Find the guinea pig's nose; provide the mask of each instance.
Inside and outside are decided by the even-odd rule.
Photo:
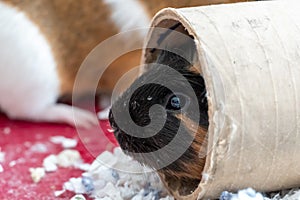
[[[118,132],[119,130],[119,128],[116,122],[115,122],[113,114],[111,109],[110,108],[109,115],[109,120],[111,127],[112,128],[114,132]]]

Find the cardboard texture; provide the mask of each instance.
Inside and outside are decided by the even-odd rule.
[[[201,182],[191,194],[183,194],[179,191],[186,186],[163,177],[165,184],[176,199],[200,199],[217,198],[223,190],[235,191],[242,188],[252,187],[259,191],[271,191],[300,186],[300,77],[300,1],[266,1],[264,2],[252,2],[177,9],[168,8],[161,11],[155,16],[152,22],[152,27],[167,27],[175,22],[180,22],[187,32],[186,33],[194,37],[200,64],[200,69],[205,80],[208,94],[210,124],[208,134],[208,152]],[[154,30],[150,30],[146,40],[143,54],[142,63],[149,63],[153,61],[151,53],[147,48],[149,44],[157,39],[157,35],[152,35]]]

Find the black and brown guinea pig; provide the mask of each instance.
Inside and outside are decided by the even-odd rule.
[[[206,95],[206,90],[204,80],[197,69],[194,65],[192,59],[187,59],[183,54],[194,51],[195,46],[179,51],[184,53],[175,53],[171,50],[160,50],[155,63],[137,79],[133,83],[124,93],[113,102],[109,116],[110,123],[116,138],[124,152],[141,163],[152,168],[165,175],[185,181],[196,181],[200,180],[205,161],[205,157],[198,154],[206,148],[206,135],[209,123],[208,120],[208,105]]]

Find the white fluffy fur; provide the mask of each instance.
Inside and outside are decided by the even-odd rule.
[[[121,32],[129,31],[134,29],[143,28],[139,30],[138,31],[138,38],[132,37],[130,39],[131,41],[135,39],[141,40],[142,42],[148,31],[147,30],[147,29],[150,24],[150,18],[147,13],[143,5],[140,1],[136,0],[104,0],[103,2],[108,5],[111,10],[111,19],[115,24],[120,31]]]
[[[56,103],[59,92],[59,79],[56,70],[56,64],[50,47],[46,40],[40,32],[36,25],[31,22],[24,14],[12,7],[8,6],[4,3],[0,2],[0,91],[0,107],[11,119],[21,119],[37,121],[62,122],[75,125],[71,106]],[[95,117],[89,112],[74,108],[76,121],[79,126],[88,127],[96,122]]]

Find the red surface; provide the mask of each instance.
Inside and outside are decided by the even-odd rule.
[[[72,168],[60,168],[55,172],[49,173],[38,183],[33,183],[29,171],[29,167],[41,167],[43,159],[50,154],[57,154],[64,149],[58,144],[54,144],[49,141],[50,137],[60,135],[70,138],[77,138],[79,142],[76,148],[80,153],[85,162],[91,163],[97,155],[105,150],[111,150],[114,146],[115,141],[111,133],[106,131],[109,126],[107,121],[100,121],[100,126],[90,130],[78,130],[67,125],[43,123],[35,123],[19,121],[12,121],[6,118],[4,115],[0,114],[0,151],[5,152],[5,162],[1,163],[5,171],[0,174],[0,200],[17,200],[36,199],[40,200],[65,199],[69,199],[75,194],[71,193],[66,193],[59,197],[54,197],[54,191],[62,189],[63,183],[72,177],[79,177],[83,171]],[[40,143],[46,146],[46,152],[39,152],[29,149],[34,145]],[[17,163],[13,166],[8,164],[13,162]],[[4,133],[10,130],[10,134]]]

